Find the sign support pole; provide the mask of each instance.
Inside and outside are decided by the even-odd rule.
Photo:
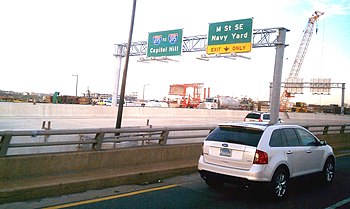
[[[279,34],[277,38],[276,49],[275,62],[273,79],[273,83],[271,101],[271,106],[270,113],[271,111],[271,116],[269,124],[275,124],[278,122],[279,116],[280,96],[281,87],[282,69],[283,65],[284,49],[286,46],[285,42],[287,29],[285,28],[279,28]]]

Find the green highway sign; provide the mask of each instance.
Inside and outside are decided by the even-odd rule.
[[[230,21],[220,22],[216,23],[212,23],[209,25],[208,40],[207,54],[222,54],[236,52],[250,52],[252,47],[251,38],[252,40],[252,26],[253,22],[252,18],[247,18],[249,19],[245,19]]]
[[[177,29],[173,30],[156,32],[153,32],[149,33],[148,38],[147,53],[147,57],[155,57],[168,56],[172,56],[181,55],[182,49],[182,38],[183,30],[181,29]]]

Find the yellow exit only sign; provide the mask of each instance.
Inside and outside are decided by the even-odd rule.
[[[206,52],[207,50],[207,54],[223,54],[235,52],[242,53],[246,52],[250,52],[252,47],[252,43],[239,43],[235,44],[228,44],[212,45],[208,46]]]

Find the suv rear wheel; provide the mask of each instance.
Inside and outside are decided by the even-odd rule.
[[[284,198],[287,194],[288,185],[289,179],[289,174],[287,170],[283,168],[278,168],[280,169],[277,169],[273,176],[271,183],[271,192],[272,198],[276,199],[280,199]]]

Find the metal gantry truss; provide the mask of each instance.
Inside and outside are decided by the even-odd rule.
[[[281,82],[281,87],[286,88],[292,88],[297,89],[301,88],[301,89],[305,88],[316,89],[325,89],[340,88],[344,90],[345,88],[345,83],[323,83],[305,82]],[[271,81],[270,83],[270,88],[274,87],[273,86],[273,84]],[[303,93],[295,92],[291,92],[294,94],[301,94]]]
[[[253,29],[253,41],[252,46],[253,48],[268,47],[275,47],[276,45],[281,44],[277,40],[278,33],[280,28],[269,28],[265,29]],[[207,35],[196,35],[194,36],[183,37],[182,52],[197,52],[206,51],[207,45]],[[132,41],[130,51],[130,56],[143,56],[147,54],[147,47],[148,43],[145,41],[138,41],[133,43]],[[124,57],[126,54],[127,43],[120,44],[115,44],[115,49],[114,56],[119,56]]]
[[[341,89],[341,111],[341,115],[344,115],[345,106],[345,83],[326,83],[302,82],[281,82],[281,87],[286,88],[295,88],[293,89],[301,88],[320,89],[329,89],[336,88]],[[271,81],[270,83],[270,89],[274,88],[273,87],[273,83]],[[292,94],[296,94],[298,93],[294,93]],[[319,93],[315,93],[313,94],[317,94]],[[322,95],[322,92],[321,94],[318,95]]]
[[[308,82],[296,83],[286,82],[282,82],[281,85],[281,87],[294,88],[321,88],[327,89],[332,88],[345,88],[345,83],[320,83]],[[270,83],[271,85],[273,84],[271,83]]]

